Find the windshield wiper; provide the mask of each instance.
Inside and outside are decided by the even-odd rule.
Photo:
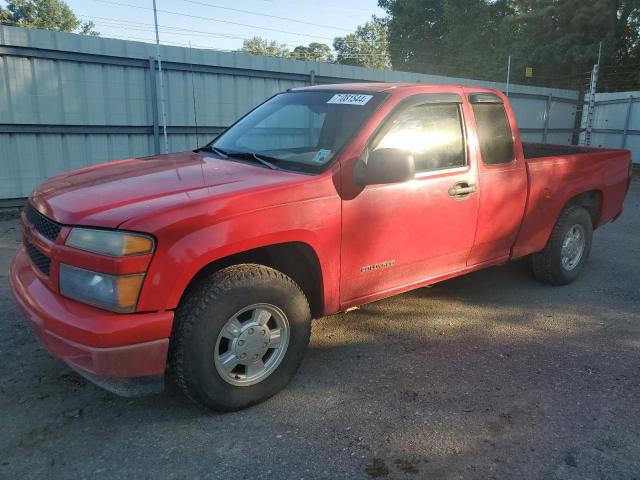
[[[255,161],[273,170],[280,170],[280,168],[273,163],[279,161],[279,159],[254,152],[228,151],[209,145],[196,150],[199,151],[210,151],[216,154],[225,160],[232,158],[237,158],[245,160]]]
[[[280,170],[280,168],[271,162],[275,162],[279,161],[279,159],[261,154],[253,152],[225,152],[228,157],[235,158],[239,158],[245,160],[254,160],[264,165],[273,170]]]
[[[266,157],[260,154],[253,153],[253,157],[258,161],[264,165],[268,166],[270,169],[275,170],[279,170],[280,168],[274,164],[269,161],[270,160],[278,160],[271,157]]]
[[[207,151],[207,150],[217,154],[219,156],[223,159],[229,159],[229,155],[226,151],[216,147],[210,145],[198,149],[195,151]]]

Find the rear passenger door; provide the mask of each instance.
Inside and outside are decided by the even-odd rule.
[[[343,230],[341,263],[341,303],[354,303],[385,294],[464,267],[473,243],[478,211],[478,197],[474,192],[476,181],[475,167],[469,160],[461,96],[457,94],[430,94],[410,97],[393,111],[369,143],[369,151],[384,148],[397,148],[410,151],[415,158],[416,174],[413,180],[402,183],[366,186],[355,198],[343,201]],[[456,190],[466,186],[468,190]]]
[[[479,198],[480,204],[476,236],[472,251],[467,262],[469,266],[508,257],[520,227],[524,212],[528,188],[526,168],[518,135],[513,131],[516,125],[513,113],[505,104],[502,97],[492,93],[473,92],[466,89],[472,109],[480,159],[478,167],[479,177]]]

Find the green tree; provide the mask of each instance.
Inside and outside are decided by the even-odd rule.
[[[6,10],[4,8],[0,7],[0,24],[5,25],[11,25],[12,21],[10,13]]]
[[[362,25],[357,27],[356,31],[343,37],[337,37],[334,39],[333,46],[336,53],[336,63],[347,65],[352,65],[378,69],[391,69],[391,61],[389,55],[389,47],[386,23],[374,16],[372,20]]]
[[[291,53],[291,58],[302,60],[325,62],[333,62],[333,55],[330,47],[324,43],[312,42],[307,46],[299,45]]]
[[[507,59],[510,53],[508,47],[511,43],[511,31],[505,26],[503,21],[510,9],[506,0],[489,1],[481,0],[447,0],[444,5],[444,14],[445,30],[441,55],[434,61],[439,61],[439,68],[441,73],[457,76],[467,76],[471,75],[475,78],[497,79],[502,80],[506,77]],[[434,60],[427,58],[427,62]]]
[[[75,32],[87,35],[100,35],[95,31],[93,22],[84,22],[80,21],[70,8],[64,1],[58,0],[7,0],[6,5],[6,9],[0,8],[0,21],[5,24],[30,28],[69,32]]]
[[[621,78],[622,72],[637,73],[640,60],[640,0],[379,0],[379,4],[388,14],[385,21],[388,30],[391,61],[396,69],[500,81],[505,80],[507,56],[512,55],[512,81],[531,81],[524,76],[526,65],[534,68],[534,84],[575,88],[583,86],[587,72],[597,60],[598,48],[602,41],[603,81],[616,75]]]
[[[241,50],[242,52],[255,55],[266,56],[285,57],[289,57],[291,52],[285,44],[279,44],[277,41],[269,40],[256,36],[244,41]]]
[[[387,29],[390,59],[395,69],[423,72],[429,65],[426,60],[425,53],[433,57],[441,54],[443,47],[442,39],[445,31],[444,0],[379,0],[379,6],[387,11],[388,16],[385,20]]]
[[[579,81],[597,60],[600,43],[602,42],[603,75],[607,74],[607,69],[631,69],[638,62],[640,31],[638,22],[640,17],[640,2],[636,0],[564,0],[560,2],[552,0],[512,0],[511,5],[512,11],[505,19],[504,26],[514,32],[512,46],[514,53],[516,72],[524,70],[525,63],[536,67],[537,75],[550,80],[574,78]]]
[[[482,0],[379,0],[379,5],[387,11],[388,16],[385,20],[388,30],[391,61],[395,68],[410,71],[457,76],[474,74],[475,76],[491,77],[506,64],[497,58],[503,51],[498,47],[501,42],[508,42],[508,33],[501,29],[502,20],[508,11],[507,0],[486,1]]]

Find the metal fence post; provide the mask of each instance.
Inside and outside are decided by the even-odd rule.
[[[552,94],[549,94],[547,98],[545,110],[544,125],[543,135],[542,139],[542,143],[546,143],[548,134],[550,113],[552,100]]]
[[[580,91],[575,105],[574,119],[574,123],[572,135],[571,140],[571,145],[578,146],[581,140],[582,118],[584,110],[585,96],[584,91]]]
[[[623,135],[621,145],[622,149],[626,147],[628,133],[630,122],[632,108],[633,102],[633,98],[630,94],[627,101],[627,108],[625,121]]]
[[[149,57],[149,66],[150,90],[149,94],[150,98],[153,127],[154,145],[154,150],[156,155],[160,154],[159,120],[158,113],[157,90],[156,82],[155,61],[154,57]]]

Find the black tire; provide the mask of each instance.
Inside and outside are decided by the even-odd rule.
[[[303,292],[293,280],[277,270],[256,264],[243,264],[226,268],[213,274],[199,285],[177,309],[171,341],[170,368],[175,381],[184,394],[199,405],[218,411],[231,411],[245,408],[265,400],[284,388],[294,375],[301,363],[310,338],[311,318],[308,302]],[[218,372],[214,363],[216,343],[222,328],[233,315],[247,306],[263,302],[277,306],[286,316],[289,323],[289,342],[282,361],[268,377],[256,384],[239,386],[228,383]]]
[[[587,260],[591,249],[593,229],[591,216],[584,207],[573,205],[565,208],[560,215],[545,248],[541,251],[533,254],[532,259],[533,271],[535,278],[544,283],[552,285],[565,285],[574,281],[580,274]],[[576,225],[581,226],[584,232],[585,246],[579,262],[572,268],[568,269],[563,266],[561,258],[562,245],[566,235]]]

